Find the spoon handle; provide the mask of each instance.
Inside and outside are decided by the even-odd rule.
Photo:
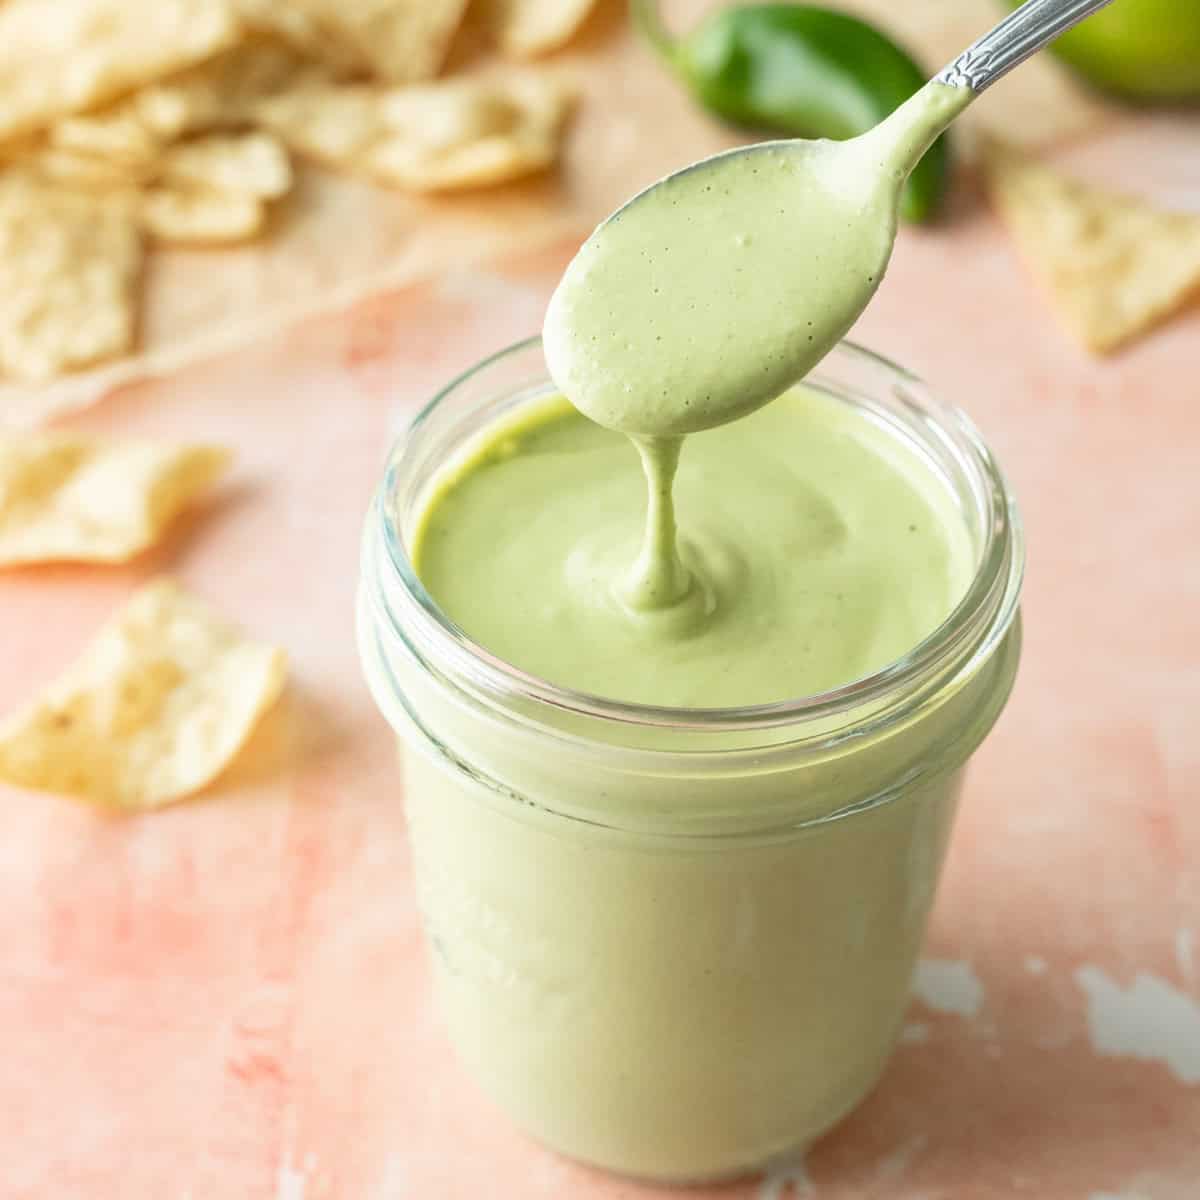
[[[965,87],[976,93],[981,92],[1063,32],[1108,4],[1112,0],[1028,0],[1024,4],[971,45],[934,77],[935,81],[953,87]]]

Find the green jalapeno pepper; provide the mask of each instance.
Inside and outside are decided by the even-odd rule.
[[[782,3],[741,6],[717,11],[684,38],[671,38],[663,28],[655,0],[630,0],[634,23],[707,109],[734,124],[788,136],[844,139],[868,130],[921,87],[927,78],[922,70],[903,50],[872,26],[845,14],[814,6]],[[901,203],[901,215],[909,221],[926,221],[935,214],[947,183],[948,153],[944,134],[934,143],[909,178]]]

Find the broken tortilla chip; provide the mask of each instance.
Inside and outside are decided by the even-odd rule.
[[[123,191],[127,193],[141,182],[145,174],[144,168],[128,166],[110,161],[104,158],[73,151],[44,147],[5,160],[5,167],[15,167],[32,179],[78,193],[87,193],[109,191]]]
[[[180,188],[168,185],[148,188],[142,196],[140,214],[143,230],[157,241],[178,246],[212,246],[248,240],[258,235],[266,224],[267,205],[255,195],[226,193],[202,189]]]
[[[298,86],[303,82],[324,82],[334,74],[320,63],[303,58],[287,46],[271,39],[252,39],[186,71],[143,89],[121,103],[121,108],[133,111],[141,122],[162,144],[195,133],[244,125],[248,122],[252,103],[278,91]]]
[[[264,713],[280,695],[286,674],[286,656],[279,648],[250,641],[169,580],[161,580],[142,588],[100,632],[72,666],[27,708],[0,725],[0,778],[18,786],[66,794],[89,802],[130,810],[154,809],[202,789],[230,763]]]
[[[248,124],[251,104],[275,92],[305,83],[326,82],[335,75],[321,64],[302,57],[286,45],[273,39],[252,38],[191,68],[152,83],[100,109],[62,119],[51,127],[49,138],[51,147],[116,159],[123,163],[156,162],[164,147],[177,140],[193,134],[240,127]]]
[[[301,89],[269,99],[256,107],[257,117],[298,153],[328,166],[418,191],[446,191],[489,185],[518,178],[546,168],[556,159],[570,95],[556,80],[531,72],[512,72],[501,75],[447,79],[430,85],[396,88],[350,85]]]
[[[410,83],[433,79],[441,69],[452,39],[461,22],[467,7],[467,0],[354,0],[295,0],[295,6],[310,17],[325,33],[324,41],[356,55],[367,71],[390,83]]]
[[[55,433],[0,434],[0,566],[56,561],[122,562],[156,543],[173,519],[223,472],[231,459],[227,450],[213,446],[161,446],[150,443],[115,441],[82,435]]]
[[[91,108],[143,84],[203,60],[236,42],[243,32],[228,0],[52,0],[8,0],[0,6],[0,138],[6,138],[38,127],[62,115]]]
[[[183,242],[246,238],[262,229],[267,210],[255,200],[279,198],[291,190],[294,178],[289,153],[279,138],[266,132],[210,133],[163,148],[139,163],[53,146],[24,150],[9,157],[5,163],[23,171],[30,178],[84,197],[97,192],[122,191],[131,196],[138,187],[144,189],[140,206],[143,225],[162,237]]]
[[[594,6],[596,0],[559,0],[555,3],[547,3],[543,0],[481,0],[482,18],[488,30],[504,53],[520,57],[533,56],[557,49],[569,41]]]
[[[162,178],[169,183],[237,196],[242,195],[264,198],[277,198],[287,193],[293,184],[293,175],[289,155],[283,144],[273,135],[258,131],[240,134],[210,134],[172,147],[163,155]]]
[[[133,344],[143,249],[132,196],[118,192],[86,195],[47,185],[15,171],[0,177],[0,368],[25,380],[38,380],[124,352]]]
[[[1113,193],[1079,182],[1007,149],[993,146],[987,152],[985,164],[989,194],[1032,274],[1045,286],[1053,305],[1067,327],[1089,348],[1102,354],[1122,346],[1181,309],[1200,289],[1200,215],[1163,211],[1142,200]]]
[[[48,137],[49,148],[61,152],[89,156],[129,168],[137,168],[153,161],[159,152],[159,141],[139,118],[126,101],[119,107],[103,112],[63,118],[51,126]]]
[[[280,42],[312,63],[319,63],[324,72],[342,79],[364,73],[368,65],[356,48],[329,34],[309,9],[304,0],[286,0],[235,0],[239,17],[252,35]]]

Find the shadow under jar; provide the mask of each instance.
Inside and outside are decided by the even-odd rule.
[[[854,1107],[877,1081],[900,1028],[966,765],[1004,706],[1017,669],[1023,550],[1013,500],[986,446],[963,413],[934,399],[914,376],[865,350],[845,342],[805,381],[904,440],[949,491],[970,535],[976,567],[968,592],[944,623],[900,661],[830,693],[741,709],[667,709],[625,704],[572,692],[525,674],[473,643],[442,614],[413,571],[410,540],[440,472],[494,421],[553,389],[536,338],[496,354],[453,382],[424,409],[394,449],[365,525],[357,630],[366,676],[379,707],[400,736],[415,878],[442,1016],[457,1051],[484,1089],[523,1129],[564,1154],[638,1177],[679,1183],[734,1176],[813,1140]]]

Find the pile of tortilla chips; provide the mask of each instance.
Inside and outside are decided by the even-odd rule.
[[[425,194],[517,180],[554,162],[568,104],[562,84],[529,68],[487,66],[474,74],[437,79],[469,0],[6,0],[0,4],[0,376],[41,381],[129,351],[137,339],[147,245],[200,246],[245,241],[265,232],[296,183],[295,155],[343,173]],[[59,792],[120,809],[152,809],[200,790],[229,765],[283,689],[287,663],[282,649],[250,641],[167,579],[138,590],[63,675],[0,726],[0,778],[18,786]],[[230,455],[221,446],[168,446],[67,433],[0,432],[0,569],[52,562],[121,563],[157,544],[174,520],[226,469]],[[528,55],[559,46],[582,20],[592,0],[473,0],[479,30],[506,53]]]
[[[8,0],[0,6],[0,376],[40,382],[131,351],[137,343],[146,246],[224,246],[262,236],[296,184],[295,158],[413,192],[443,192],[513,181],[553,163],[570,101],[559,80],[531,66],[489,64],[469,74],[438,80],[457,29],[468,14],[503,53],[521,56],[552,49],[571,36],[592,0],[472,0],[428,0],[53,0]]]

